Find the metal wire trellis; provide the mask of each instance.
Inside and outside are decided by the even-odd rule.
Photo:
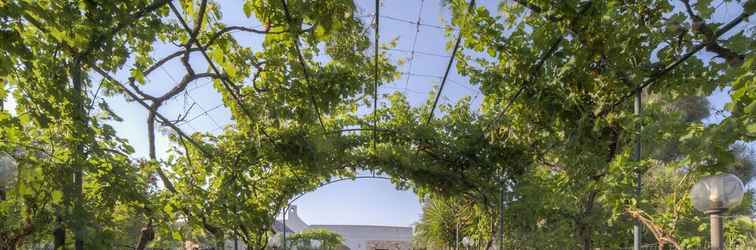
[[[452,26],[443,26],[431,24],[423,23],[420,22],[420,20],[416,21],[417,22],[410,20],[392,16],[388,16],[384,15],[379,17],[389,20],[411,24],[421,26],[443,30],[449,28],[449,29],[458,30]]]
[[[411,46],[409,50],[397,48],[380,48],[383,50],[409,54],[408,62],[408,69],[399,73],[405,77],[405,83],[403,88],[399,88],[387,86],[381,86],[384,88],[388,88],[416,94],[426,94],[419,91],[409,89],[409,83],[412,77],[416,77],[437,78],[442,80],[443,86],[445,83],[442,76],[418,73],[412,71],[415,61],[417,55],[446,58],[450,58],[453,56],[425,51],[418,51],[416,48],[419,35],[423,27],[430,27],[428,28],[459,30],[459,28],[451,26],[446,26],[424,23],[422,21],[422,14],[424,7],[424,0],[421,0],[418,9],[418,15],[416,21],[409,20],[404,18],[393,16],[382,14],[384,15],[379,14],[380,18],[376,19],[376,14],[358,16],[361,17],[372,17],[374,22],[380,19],[390,20],[411,25],[414,27],[414,32]],[[468,85],[447,78],[447,82],[453,83],[474,93],[470,95],[474,100],[483,95],[479,90],[472,88]],[[441,97],[450,98],[442,94]]]
[[[409,50],[394,48],[384,48],[384,50],[398,52],[413,54],[412,59],[414,59],[414,55],[421,55],[438,57],[447,58],[452,57],[449,55],[447,55],[430,52],[420,51],[413,49],[414,50]],[[413,47],[414,49],[414,44]]]
[[[412,69],[414,61],[416,51],[416,47],[421,24],[422,12],[424,4],[424,0],[420,0],[420,6],[418,12],[415,32],[412,44],[410,51],[409,50],[410,56],[408,62],[408,67],[407,72],[412,72]],[[406,90],[409,83],[411,77],[407,75],[404,88]]]
[[[210,109],[205,109],[203,105],[198,102],[191,94],[191,90],[184,90],[184,96],[188,98],[193,102],[192,106],[196,105],[203,112],[190,120],[194,120],[201,116],[207,116],[216,127],[222,127],[213,116],[208,113],[214,110],[218,109],[224,105],[217,105]],[[160,68],[169,78],[175,85],[179,82],[161,65]],[[192,121],[185,119],[184,123],[188,123]],[[188,116],[188,110],[184,110],[187,114],[184,116]]]

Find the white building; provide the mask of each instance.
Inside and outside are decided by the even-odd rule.
[[[325,229],[343,236],[343,243],[344,247],[338,250],[410,250],[413,232],[413,227],[407,227],[384,226],[362,225],[309,225],[302,220],[298,215],[296,206],[292,206],[289,211],[285,221],[285,228],[282,221],[277,221],[273,224],[273,228],[277,235],[272,238],[280,238],[283,231],[288,235],[308,229]],[[226,240],[225,250],[232,250],[236,249],[243,250],[248,249],[242,242],[230,240]]]
[[[297,216],[297,206],[292,206],[286,219],[286,228],[294,232],[300,232],[306,229],[325,229],[343,236],[345,248],[351,250],[410,250],[413,232],[411,227],[380,226],[364,225],[309,225]]]

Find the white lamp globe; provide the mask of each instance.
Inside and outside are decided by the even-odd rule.
[[[462,242],[463,246],[468,247],[469,247],[473,246],[473,240],[468,237],[464,237],[462,240]]]
[[[16,181],[17,171],[17,165],[18,165],[16,161],[13,157],[8,154],[4,152],[0,152],[0,188],[4,187],[11,184]]]
[[[700,211],[705,212],[715,210],[730,209],[739,205],[743,198],[745,189],[741,180],[733,174],[723,174],[721,175],[707,176],[703,178],[691,188],[691,199],[695,208]]]

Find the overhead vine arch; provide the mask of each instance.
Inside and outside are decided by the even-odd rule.
[[[108,245],[97,232],[117,211],[139,220],[141,230],[133,246],[139,250],[166,238],[208,237],[217,247],[229,236],[240,237],[248,246],[264,249],[276,213],[309,190],[350,178],[329,181],[333,176],[349,176],[364,168],[406,180],[417,193],[464,198],[482,206],[481,213],[505,213],[498,192],[507,189],[519,197],[508,211],[546,204],[521,221],[560,217],[568,218],[575,246],[591,250],[601,220],[626,216],[626,205],[641,199],[627,192],[630,173],[645,173],[656,161],[636,162],[629,160],[629,147],[643,122],[645,136],[660,141],[684,141],[680,156],[700,174],[728,170],[732,143],[754,140],[753,51],[753,31],[742,27],[756,10],[753,1],[733,1],[742,11],[723,22],[711,19],[711,6],[683,0],[676,7],[668,1],[613,2],[609,1],[515,1],[500,5],[497,14],[471,0],[443,1],[451,16],[446,31],[451,54],[438,87],[424,104],[413,107],[401,93],[386,96],[382,106],[378,89],[401,76],[399,65],[386,52],[393,42],[381,37],[381,1],[374,1],[373,28],[357,17],[358,4],[348,0],[245,0],[241,7],[246,16],[260,23],[262,28],[224,24],[220,2],[205,0],[135,0],[125,3],[86,1],[9,1],[0,5],[2,104],[10,90],[19,105],[13,114],[2,109],[0,148],[8,153],[31,147],[53,157],[16,153],[23,179],[9,196],[10,213],[18,224],[0,224],[0,249],[16,249],[31,234],[49,235],[55,247],[65,247],[71,233],[75,249]],[[220,133],[185,132],[180,125],[188,119],[189,111],[173,119],[160,111],[167,102],[186,92],[190,83],[209,78],[234,121]],[[731,116],[711,128],[679,122],[663,109],[682,96],[711,94],[718,88],[731,88]],[[133,160],[134,150],[108,123],[122,119],[101,95],[122,96],[146,110],[148,157]],[[478,111],[466,100],[450,104],[439,103],[453,67],[483,93],[484,102]],[[167,91],[155,94],[147,87],[150,74],[170,63],[180,63],[185,75]],[[633,115],[626,100],[641,93],[654,98],[646,112]],[[157,132],[159,126],[169,127],[171,144],[164,158],[158,157]],[[234,30],[264,37],[260,48],[248,48],[231,34]],[[470,229],[490,241],[494,232],[504,232],[503,221],[499,227]],[[173,44],[179,49],[156,59],[155,44]],[[697,57],[703,49],[724,60]],[[179,219],[185,220],[185,231],[176,230]],[[200,61],[208,65],[204,72],[195,65]],[[714,146],[690,138],[718,142]],[[41,220],[55,221],[54,225],[39,224]],[[502,177],[512,184],[502,188]]]

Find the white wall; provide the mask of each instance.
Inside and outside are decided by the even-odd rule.
[[[339,234],[344,238],[346,246],[353,250],[365,250],[367,246],[367,241],[402,241],[411,242],[412,238],[412,228],[408,227],[373,226],[357,225],[312,225],[308,228],[319,228],[326,229]]]
[[[290,207],[285,223],[288,228],[295,232],[299,232],[307,228],[308,226],[307,224],[298,217],[297,211],[297,207],[298,206],[294,205]]]

